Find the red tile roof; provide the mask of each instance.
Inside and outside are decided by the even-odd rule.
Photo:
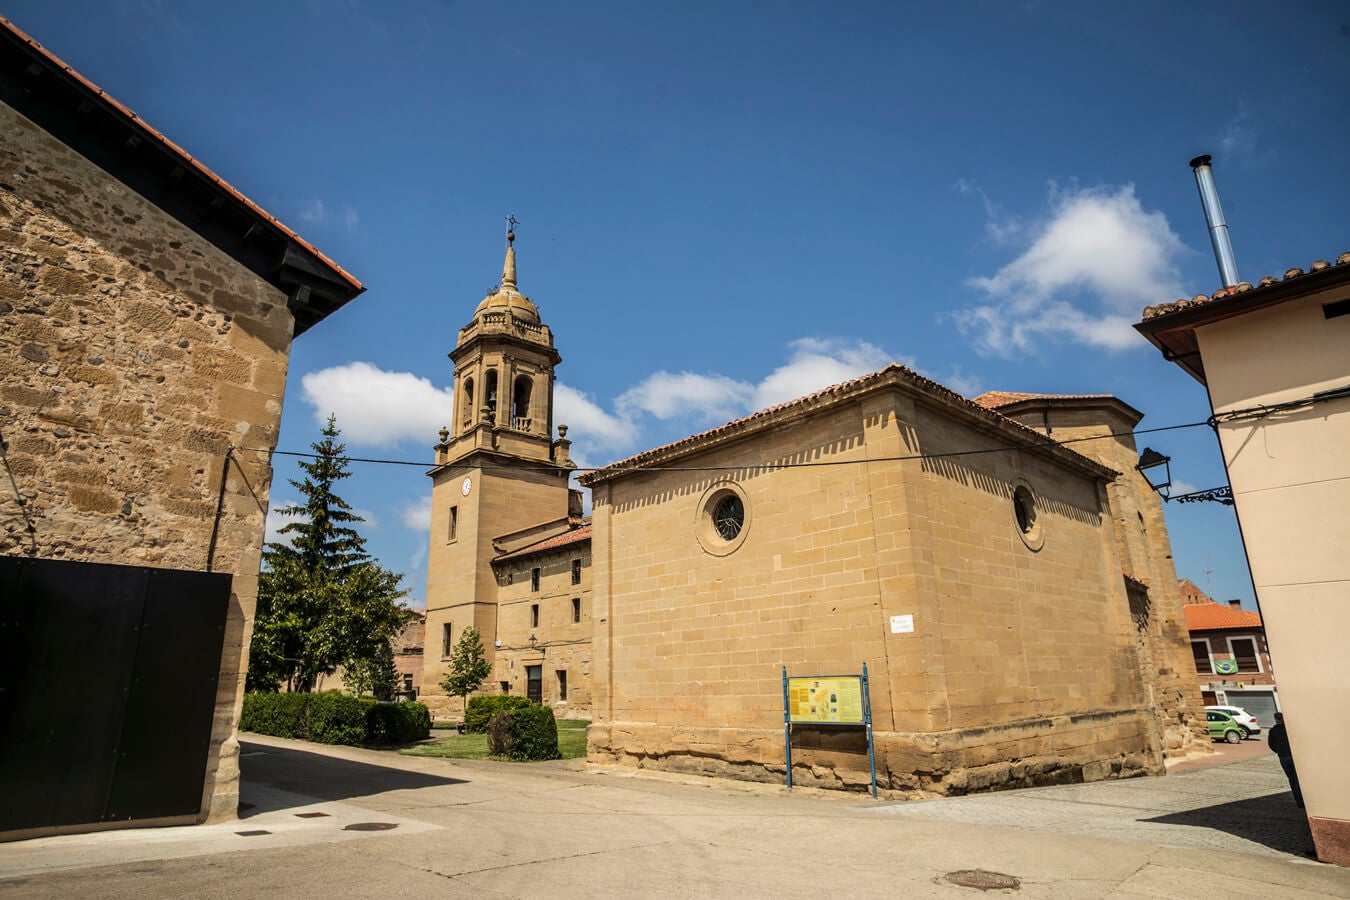
[[[494,563],[530,556],[561,549],[590,541],[592,528],[590,522],[585,523],[568,531],[493,558]]]
[[[657,459],[673,457],[684,451],[743,430],[749,425],[780,416],[784,412],[830,402],[860,392],[889,380],[907,384],[934,398],[970,412],[986,422],[1030,444],[1039,444],[1048,452],[1106,478],[1114,478],[1118,473],[1070,449],[1046,440],[1045,435],[984,407],[961,395],[894,362],[882,369],[823,389],[809,395],[767,408],[719,426],[643,452],[581,475],[578,480],[586,486],[621,475],[627,471],[652,465]]]
[[[1199,631],[1245,629],[1249,630],[1262,628],[1261,614],[1218,603],[1188,603],[1183,608],[1188,628],[1192,632]]]
[[[1029,393],[998,391],[989,391],[972,398],[972,402],[986,409],[996,410],[1000,407],[1027,400],[1117,400],[1112,394],[1061,394]]]
[[[1235,286],[1221,288],[1210,296],[1202,295],[1147,307],[1143,312],[1142,319],[1146,321],[1196,307],[1225,300],[1231,297],[1251,291],[1259,291],[1280,282],[1289,282],[1311,274],[1332,268],[1333,264],[1325,260],[1316,260],[1307,272],[1297,267],[1286,270],[1282,279],[1277,279],[1272,276],[1263,277],[1255,287],[1249,282],[1242,282]],[[1334,266],[1350,265],[1350,252],[1344,252],[1337,257]]]
[[[105,92],[3,16],[0,16],[0,27],[10,32],[55,67],[61,70],[104,103],[124,117],[151,140],[164,148],[184,166],[193,169],[248,208],[252,213],[264,219],[311,253],[326,266],[359,293],[365,289],[358,280],[289,228],[141,118],[132,110]]]

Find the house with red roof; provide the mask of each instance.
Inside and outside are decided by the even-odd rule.
[[[1245,708],[1266,728],[1274,724],[1274,715],[1279,709],[1277,688],[1260,613],[1243,609],[1238,599],[1225,604],[1216,602],[1188,579],[1182,578],[1178,584],[1185,603],[1184,612],[1201,693],[1206,705],[1224,705]]]

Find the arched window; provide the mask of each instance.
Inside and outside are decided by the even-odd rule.
[[[532,382],[528,376],[522,375],[515,379],[513,394],[512,415],[512,427],[522,430],[530,431],[530,408],[532,389]]]
[[[468,427],[472,423],[475,411],[474,408],[474,382],[472,378],[465,378],[464,383],[462,402],[462,411],[461,420],[464,427]]]
[[[495,425],[495,416],[497,401],[498,375],[496,369],[488,369],[486,375],[486,383],[484,395],[484,404],[488,410],[487,422]]]

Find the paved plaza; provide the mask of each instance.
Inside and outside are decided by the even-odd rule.
[[[1255,742],[1164,777],[1043,788],[928,801],[878,802],[867,796],[589,766],[581,761],[535,764],[438,760],[246,735],[243,744],[246,811],[240,821],[202,827],[129,830],[0,844],[0,897],[68,898],[253,897],[804,897],[960,897],[981,891],[954,883],[953,873],[975,871],[1016,878],[1020,897],[1350,897],[1350,871],[1314,862],[1306,821],[1294,806],[1275,758]]]

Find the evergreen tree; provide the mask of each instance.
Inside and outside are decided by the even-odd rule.
[[[263,556],[247,680],[248,690],[276,690],[283,682],[293,691],[311,691],[318,676],[333,673],[338,667],[370,664],[412,615],[397,601],[407,593],[400,585],[402,577],[383,568],[366,554],[364,540],[351,525],[363,521],[333,490],[335,483],[350,476],[349,464],[334,417],[330,416],[321,441],[314,443],[315,459],[299,464],[307,477],[290,483],[306,498],[304,504],[279,511],[296,519],[278,531],[290,542],[267,544]]]
[[[388,642],[375,649],[373,656],[367,660],[356,660],[344,669],[343,682],[348,691],[357,696],[371,695],[378,700],[392,700],[399,687],[399,674],[395,665],[392,647]]]
[[[467,627],[463,631],[459,640],[453,648],[449,667],[441,683],[442,688],[449,694],[458,695],[464,702],[469,693],[478,689],[483,681],[491,673],[491,665],[485,658],[485,651],[479,631],[472,627]]]

